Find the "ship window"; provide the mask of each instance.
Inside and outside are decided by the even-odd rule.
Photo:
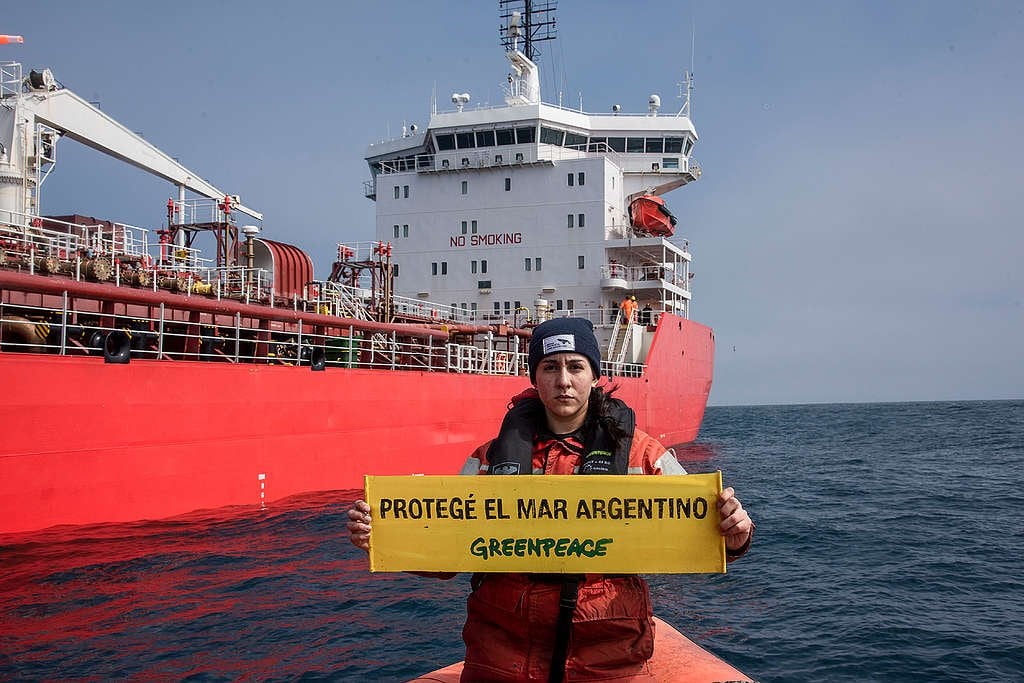
[[[577,174],[577,182],[578,186],[582,186],[581,187],[585,185],[585,174],[584,172],[580,172],[578,173]]]
[[[470,308],[474,318],[475,318],[478,309],[478,305],[475,301],[470,303]]]
[[[515,158],[516,162],[521,162],[525,159],[523,153],[516,153]]]
[[[516,129],[517,142],[520,144],[536,142],[536,129],[533,127],[521,127]]]
[[[678,154],[682,152],[683,138],[679,137],[666,137],[664,143],[664,154]]]
[[[644,138],[634,137],[629,137],[626,141],[626,151],[629,153],[642,153],[644,150]]]
[[[685,142],[683,154],[685,155],[689,155],[692,149],[693,143],[692,139],[687,138]]]
[[[607,138],[603,137],[592,137],[589,142],[588,149],[589,152],[604,152],[607,146]]]
[[[535,260],[535,271],[541,271],[542,267],[542,261],[541,257],[536,257]]]
[[[449,159],[443,159],[442,162],[442,168],[449,168],[450,163]]]
[[[511,189],[511,178],[507,177],[504,179],[504,183],[505,191],[510,191]]]
[[[511,310],[511,302],[509,301],[505,301],[504,304],[504,312],[506,315],[510,314]]]
[[[679,158],[662,158],[662,167],[666,169],[679,169]]]
[[[461,160],[461,165],[465,167],[469,166],[470,162],[468,157],[462,157]]]
[[[582,228],[585,227],[585,218],[583,213],[577,215],[577,223],[578,227]]]
[[[468,222],[466,221],[461,221],[461,232],[463,235],[467,234],[468,230]]]
[[[507,129],[499,129],[495,131],[497,145],[502,146],[515,144],[515,134],[514,129],[509,128]]]
[[[500,315],[501,310],[501,306],[499,301],[495,301],[493,305],[494,307],[494,314],[496,315]]]
[[[404,198],[409,198],[410,194],[409,186],[404,184],[403,189]]]
[[[441,262],[441,275],[447,275],[448,267],[448,266],[447,262]]]
[[[495,146],[495,133],[493,130],[477,131],[476,134],[476,143],[477,147],[490,147]]]
[[[393,234],[394,238],[398,238],[399,236],[399,225],[395,224],[394,226],[393,224]]]
[[[562,145],[565,135],[564,131],[554,129],[542,126],[540,134],[540,142],[547,144]]]
[[[497,164],[501,164],[503,161],[503,157],[501,154],[498,154],[494,155],[494,163]]]
[[[560,300],[556,300],[556,310],[562,310],[563,306],[563,301],[559,299]]]
[[[607,140],[608,145],[611,150],[618,152],[625,152],[626,146],[626,141],[624,137],[609,137]]]
[[[646,138],[645,143],[645,153],[663,153],[664,149],[664,139],[659,137],[657,138]]]
[[[521,307],[521,302],[519,301],[514,301],[514,309],[518,311]]]
[[[472,220],[471,223],[471,230],[472,234],[477,234],[478,228],[477,220]]]
[[[437,144],[438,151],[449,151],[455,149],[455,138],[454,134],[440,134],[436,136]]]
[[[586,136],[571,132],[567,132],[565,138],[565,146],[573,149],[582,150],[586,149],[587,141]]]
[[[471,274],[476,274],[477,272],[478,263],[476,260],[472,260],[474,261],[471,261]]]
[[[478,283],[478,289],[490,289],[492,286],[492,282],[489,280],[485,281],[481,279]],[[476,309],[476,304],[473,304],[474,308],[474,312]]]
[[[585,256],[583,255],[579,255],[578,258],[578,266],[577,264],[578,269],[585,269]]]
[[[571,312],[574,308],[574,300],[572,299],[568,299],[567,302],[567,309]]]
[[[567,217],[567,227],[571,229],[572,228],[574,228],[575,218],[573,214],[568,214]]]
[[[481,260],[480,264],[481,270],[481,274],[486,274],[487,272],[487,260]]]
[[[528,257],[524,259],[524,263],[525,271],[529,272],[532,268],[532,263],[531,259]]]
[[[395,263],[392,267],[392,271],[393,277],[397,278],[399,275],[399,264]]]
[[[567,183],[570,187],[574,186],[574,182],[575,178],[573,173],[569,173],[568,175],[567,173]]]
[[[403,224],[403,231],[402,229],[403,234],[402,236],[407,238],[408,236],[409,238],[409,225],[405,224]]]
[[[456,140],[458,148],[460,149],[475,148],[474,139],[474,134],[471,132],[465,132],[461,133],[456,133]]]
[[[438,264],[434,261],[431,265],[431,271],[433,276],[436,276],[438,273]]]
[[[400,187],[398,186],[394,186],[394,196],[395,200],[400,198]]]
[[[468,181],[463,180],[461,183],[461,194],[465,195],[468,194]]]

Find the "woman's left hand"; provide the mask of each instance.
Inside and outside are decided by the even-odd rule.
[[[720,532],[725,539],[727,549],[735,551],[741,549],[750,539],[754,526],[753,522],[735,494],[733,487],[728,487],[719,494],[717,504],[721,520],[720,527]]]

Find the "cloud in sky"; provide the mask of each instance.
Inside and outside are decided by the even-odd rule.
[[[594,111],[645,109],[648,94],[660,92],[666,113],[678,107],[677,84],[690,64],[693,25],[694,119],[701,139],[694,153],[706,171],[700,181],[666,196],[694,250],[694,318],[715,328],[719,344],[713,404],[1021,397],[1024,393],[1024,290],[1021,206],[1024,103],[1024,6],[1017,3],[709,3],[647,2],[634,11],[610,0],[563,2],[559,6],[558,42],[542,45],[545,99]],[[4,32],[25,34],[26,44],[0,52],[0,57],[52,68],[58,79],[210,180],[265,212],[273,236],[306,247],[323,275],[338,241],[371,238],[374,205],[361,195],[366,144],[398,132],[403,123],[427,123],[431,93],[471,92],[475,101],[498,103],[507,67],[497,43],[497,3],[309,3],[299,7],[238,1],[177,4],[161,18],[150,6],[124,1],[93,3],[38,2],[6,8]],[[89,213],[147,226],[158,226],[170,187],[65,141],[59,149],[60,165],[44,187],[44,211]]]

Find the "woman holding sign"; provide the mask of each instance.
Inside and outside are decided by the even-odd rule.
[[[654,649],[653,613],[646,581],[637,575],[563,575],[475,573],[462,636],[467,646],[462,681],[591,680],[653,680],[648,664]],[[476,450],[463,468],[463,474],[686,474],[672,453],[636,426],[633,410],[597,384],[600,377],[600,349],[589,320],[559,317],[536,326],[529,347],[529,372],[534,387],[515,398],[496,438]],[[750,546],[754,524],[731,488],[724,489],[717,502],[728,561],[740,557]],[[351,543],[368,551],[371,534],[370,507],[362,500],[348,512]],[[432,574],[446,579],[454,574]]]

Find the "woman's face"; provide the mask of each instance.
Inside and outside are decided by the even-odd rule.
[[[557,353],[543,358],[539,363],[535,377],[536,387],[547,414],[549,425],[555,433],[562,434],[573,431],[583,424],[587,409],[591,389],[598,383],[589,362],[584,355],[577,353]]]

